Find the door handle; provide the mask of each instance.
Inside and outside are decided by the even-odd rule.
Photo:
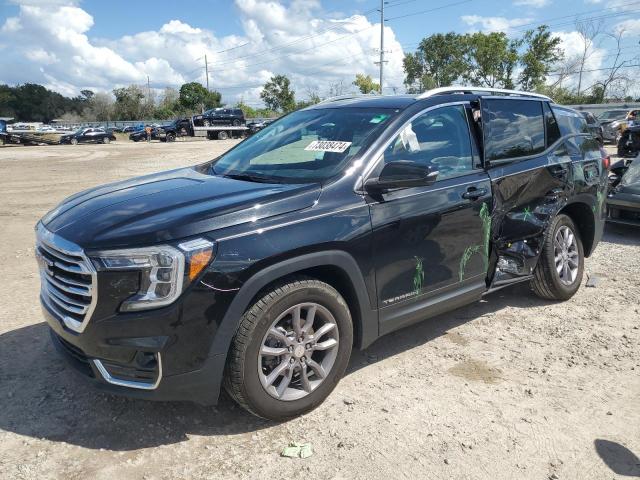
[[[564,178],[568,172],[568,167],[563,165],[554,165],[549,167],[549,170],[552,176],[558,178]]]
[[[472,200],[476,200],[486,195],[487,193],[487,189],[483,188],[469,187],[467,191],[462,194],[462,198]]]

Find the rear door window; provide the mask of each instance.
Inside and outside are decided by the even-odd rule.
[[[545,126],[542,102],[536,100],[486,99],[483,103],[483,120],[485,131],[485,158],[490,161],[514,159],[539,154],[545,150]]]
[[[574,111],[568,109],[555,107],[553,111],[558,122],[562,136],[581,134],[588,133],[588,127],[585,118],[580,114]]]

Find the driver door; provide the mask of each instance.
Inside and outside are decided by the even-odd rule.
[[[468,104],[455,104],[428,109],[405,125],[387,147],[373,174],[377,176],[384,164],[391,161],[408,160],[420,162],[439,172],[436,183],[429,186],[393,190],[369,200],[373,231],[372,250],[375,267],[381,335],[449,309],[479,297],[486,289],[485,281],[488,261],[488,233],[491,204],[491,187],[488,175],[480,168],[477,146],[470,133]]]

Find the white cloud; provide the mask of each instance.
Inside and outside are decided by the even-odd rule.
[[[0,45],[7,43],[14,46],[11,50],[5,49],[0,57],[0,80],[11,83],[38,82],[66,94],[76,94],[83,88],[106,91],[133,83],[145,84],[148,74],[153,88],[176,87],[188,81],[204,81],[204,54],[209,62],[211,87],[222,90],[224,102],[233,102],[240,98],[253,103],[259,102],[260,86],[274,74],[283,73],[290,77],[299,98],[304,98],[307,90],[318,89],[321,95],[327,94],[330,85],[341,80],[352,91],[351,83],[357,71],[377,77],[374,51],[379,45],[379,27],[360,14],[344,18],[323,11],[320,0],[235,0],[243,31],[237,35],[218,36],[208,29],[195,27],[175,18],[156,29],[114,39],[91,39],[89,34],[96,20],[72,0],[12,0],[19,5],[19,15],[6,20],[0,29]],[[387,57],[385,85],[402,87],[403,78],[402,60],[404,53],[391,28],[385,27],[386,49],[391,50]],[[14,68],[19,62],[24,68]]]
[[[575,65],[572,71],[576,73],[579,68],[579,60],[582,56],[584,48],[584,41],[581,35],[576,31],[568,32],[553,32],[553,35],[561,40],[560,48],[563,49],[566,61]],[[588,88],[595,83],[598,79],[602,77],[602,72],[597,70],[602,69],[607,52],[604,48],[592,47],[589,51],[588,57],[585,61],[584,70],[582,78],[582,89]],[[574,73],[565,80],[562,86],[570,88],[578,86],[579,75]],[[548,81],[557,80],[557,77],[551,76]]]
[[[627,37],[636,36],[640,35],[640,19],[628,19],[617,24],[614,28],[615,32],[618,33],[623,32],[623,36]]]
[[[515,28],[531,23],[533,19],[527,18],[518,18],[508,19],[504,17],[488,17],[476,15],[466,15],[461,17],[462,21],[468,25],[473,27],[478,26],[478,29],[485,32],[503,32],[509,34]]]
[[[629,0],[586,0],[586,3],[598,5],[601,4],[607,8],[611,8],[615,10],[628,11],[637,10],[637,3]]]
[[[550,4],[552,0],[515,0],[514,5],[517,6],[522,6],[536,8],[541,8],[546,6]]]

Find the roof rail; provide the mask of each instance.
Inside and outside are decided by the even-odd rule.
[[[322,104],[329,103],[337,101],[350,99],[354,98],[369,97],[380,97],[380,95],[378,94],[344,94],[346,95],[341,95],[332,97],[325,99],[318,103],[318,104]]]
[[[517,96],[539,98],[553,102],[553,100],[548,96],[536,93],[513,90],[487,87],[474,87],[452,86],[450,87],[442,87],[429,90],[419,95],[416,99],[423,99],[432,97],[437,95],[461,93],[462,94],[487,93],[509,96]]]

